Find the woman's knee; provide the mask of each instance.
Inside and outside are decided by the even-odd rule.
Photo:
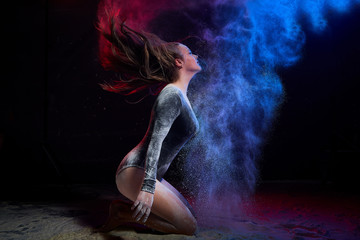
[[[183,234],[188,235],[194,235],[195,231],[196,233],[197,226],[197,222],[195,218],[193,217],[189,217],[191,218],[186,219],[186,224],[182,224],[181,231]]]

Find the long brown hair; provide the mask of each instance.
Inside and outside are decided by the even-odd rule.
[[[155,89],[160,89],[168,83],[174,82],[178,76],[178,72],[175,63],[176,58],[183,58],[178,46],[179,42],[168,42],[164,41],[154,34],[142,31],[141,33],[127,26],[124,21],[120,20],[117,14],[113,11],[106,11],[107,22],[103,22],[105,20],[100,18],[96,28],[100,31],[99,46],[99,53],[100,61],[105,70],[111,70],[119,73],[119,79],[109,83],[105,82],[100,84],[103,89],[109,91],[127,95],[144,90],[148,90],[154,94],[159,93]]]

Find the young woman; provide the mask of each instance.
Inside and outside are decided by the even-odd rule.
[[[186,142],[195,134],[199,127],[198,123],[187,96],[187,89],[190,81],[201,69],[196,55],[192,54],[188,47],[178,42],[165,42],[154,34],[137,32],[127,26],[110,15],[109,20],[110,29],[106,29],[103,24],[99,24],[102,47],[100,51],[101,62],[105,69],[119,71],[121,79],[113,84],[101,84],[104,90],[128,94],[140,91],[160,92],[154,104],[148,129],[143,139],[134,149],[129,152],[121,162],[116,173],[116,182],[118,191],[131,201],[115,201],[110,204],[109,217],[99,231],[109,231],[125,223],[139,223],[147,227],[161,232],[193,235],[197,224],[191,206],[175,188],[162,178],[174,158]]]

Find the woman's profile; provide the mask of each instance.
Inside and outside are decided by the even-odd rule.
[[[171,185],[162,178],[174,158],[187,141],[195,134],[199,127],[198,123],[187,96],[187,89],[190,81],[201,69],[196,55],[192,54],[188,47],[178,42],[165,42],[154,34],[136,31],[127,26],[124,22],[117,19],[117,15],[108,14],[109,27],[99,24],[100,35],[106,47],[100,50],[100,56],[101,62],[105,69],[116,71],[120,73],[120,80],[112,84],[101,84],[103,89],[124,94],[130,94],[141,91],[150,91],[158,94],[152,109],[149,125],[146,134],[139,144],[128,153],[120,163],[116,173],[116,184],[120,193],[130,201],[115,200],[110,204],[109,216],[105,224],[97,230],[106,232],[126,223],[136,223],[141,224],[151,229],[165,233],[171,233],[193,235],[197,225],[192,208],[182,195]]]

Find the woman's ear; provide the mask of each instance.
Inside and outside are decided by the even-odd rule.
[[[181,59],[177,58],[175,60],[175,65],[179,68],[181,69],[183,64],[183,61]]]

